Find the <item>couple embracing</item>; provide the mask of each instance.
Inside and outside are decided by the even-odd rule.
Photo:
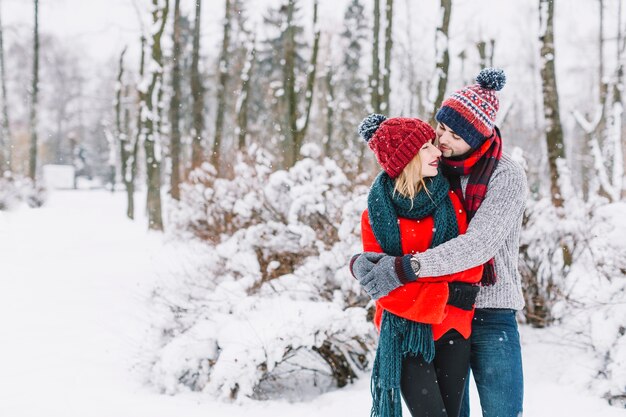
[[[373,151],[382,170],[373,182],[368,197],[368,207],[361,217],[363,252],[350,260],[351,272],[376,303],[375,323],[379,331],[379,342],[372,371],[372,416],[393,417],[402,415],[401,397],[414,417],[469,417],[469,368],[478,388],[483,417],[518,417],[522,415],[523,382],[520,344],[515,315],[524,305],[517,265],[520,232],[527,191],[524,169],[502,151],[502,137],[495,123],[499,103],[496,93],[504,86],[506,79],[503,70],[488,68],[481,71],[474,84],[457,91],[445,100],[436,114],[437,127],[434,131],[429,124],[416,118],[389,118],[375,114],[363,119],[358,131]]]

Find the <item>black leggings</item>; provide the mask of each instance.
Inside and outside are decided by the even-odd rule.
[[[470,353],[470,341],[465,339],[456,330],[452,329],[435,342],[435,357],[432,363],[426,363],[421,355],[406,358],[403,362],[401,377],[401,393],[413,417],[458,417],[465,386],[465,380],[468,374]]]

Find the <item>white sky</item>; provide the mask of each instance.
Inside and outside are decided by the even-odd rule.
[[[142,10],[144,19],[149,17],[147,10],[150,0],[39,0],[39,15],[40,33],[52,33],[62,40],[76,46],[100,62],[118,54],[127,43],[131,47],[138,42],[140,27],[137,13],[133,3]],[[0,0],[3,26],[8,34],[4,37],[9,41],[16,28],[33,28],[34,0]],[[203,47],[213,49],[220,43],[221,20],[223,16],[223,0],[204,0],[202,4],[202,21]],[[340,25],[347,0],[322,0],[320,4],[320,20],[324,18],[324,24],[332,26],[335,20]],[[253,21],[260,22],[269,5],[277,3],[277,0],[250,0],[246,2],[248,14]],[[194,0],[181,0],[181,9],[193,19]],[[304,13],[311,14],[312,2],[302,2]],[[170,0],[171,8],[175,0]]]
[[[510,96],[524,94],[534,86],[530,79],[537,76],[527,65],[532,54],[537,54],[537,0],[500,1],[496,0],[454,0],[450,30],[451,86],[462,84],[459,54],[463,49],[470,53],[463,82],[474,76],[477,66],[474,42],[481,37],[496,39],[495,65],[503,67],[512,81],[502,94],[503,102]],[[134,1],[142,8],[144,19],[149,18],[148,7],[150,0],[39,0],[41,34],[51,33],[80,54],[84,54],[88,64],[100,66],[114,63],[125,44],[129,46],[128,61],[131,66],[138,61],[139,23]],[[566,114],[586,100],[597,84],[597,46],[598,0],[564,0],[556,4],[555,33],[557,52],[557,76]],[[416,56],[419,69],[426,78],[433,69],[433,47],[439,4],[439,0],[394,0],[394,60],[409,47]],[[3,25],[5,29],[5,49],[19,36],[29,33],[33,25],[33,0],[0,0]],[[221,40],[221,23],[224,0],[204,0],[202,7],[202,55],[211,58],[217,54]],[[342,30],[343,16],[348,0],[320,0],[319,19],[323,34],[321,42],[333,44]],[[278,4],[281,0],[246,0],[246,11],[252,22],[260,23],[269,5]],[[620,0],[605,0],[606,37],[614,39],[617,5]],[[615,42],[608,40],[606,48],[606,73],[612,71]],[[313,1],[301,0],[303,23],[309,26]],[[181,0],[182,11],[193,18],[194,0]],[[263,25],[255,25],[260,38],[264,36]],[[371,8],[374,0],[363,0],[367,9]],[[394,90],[393,95],[402,95],[405,87]],[[364,65],[370,58],[369,54],[364,52]],[[304,34],[311,37],[311,31],[308,27]],[[400,77],[400,71],[395,71],[394,77]],[[332,54],[341,54],[337,47]]]

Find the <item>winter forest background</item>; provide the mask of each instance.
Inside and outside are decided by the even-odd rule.
[[[601,411],[626,408],[626,220],[624,94],[626,46],[626,7],[621,0],[523,0],[512,2],[489,0],[204,0],[0,0],[0,231],[4,309],[20,308],[18,284],[62,288],[68,265],[79,265],[86,276],[103,276],[104,294],[114,290],[116,280],[96,269],[141,275],[142,299],[126,301],[133,317],[141,310],[149,318],[135,334],[127,370],[152,391],[180,398],[195,392],[217,403],[268,403],[285,398],[296,403],[323,398],[345,411],[351,386],[357,383],[364,412],[368,411],[367,381],[376,343],[372,303],[347,270],[348,257],[360,250],[360,214],[366,206],[367,189],[378,170],[372,154],[355,132],[359,121],[370,112],[419,117],[429,121],[445,96],[468,83],[485,66],[503,67],[507,75],[498,118],[506,150],[526,167],[530,187],[519,259],[527,306],[519,316],[529,352],[547,340],[565,352],[557,367],[582,363],[575,387],[611,406]],[[83,252],[65,252],[46,272],[45,282],[26,265],[44,261],[25,254],[45,240],[49,247],[72,245]],[[132,267],[148,247],[152,261],[147,269]],[[16,320],[8,339],[19,343],[24,324]],[[120,231],[117,250],[97,242]],[[64,230],[51,227],[66,213],[73,213]],[[79,262],[97,253],[100,267]],[[81,232],[95,223],[100,227],[94,235]],[[324,397],[329,392],[346,392],[343,397]],[[83,313],[67,309],[72,321]],[[10,366],[12,358],[7,349],[2,355]],[[111,315],[122,323],[129,315]],[[118,301],[103,302],[107,310]],[[24,345],[9,351],[19,355]],[[13,365],[14,377],[23,372]]]

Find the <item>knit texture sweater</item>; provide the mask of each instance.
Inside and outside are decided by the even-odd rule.
[[[486,195],[479,208],[469,224],[466,233],[436,247],[414,255],[419,259],[421,268],[420,275],[426,277],[447,275],[468,269],[484,263],[494,257],[497,279],[496,285],[481,288],[475,304],[475,308],[506,308],[521,310],[524,306],[521,284],[521,279],[518,269],[519,244],[523,213],[528,195],[526,175],[522,167],[504,153],[489,181]],[[470,176],[461,176],[461,184],[464,194]]]

